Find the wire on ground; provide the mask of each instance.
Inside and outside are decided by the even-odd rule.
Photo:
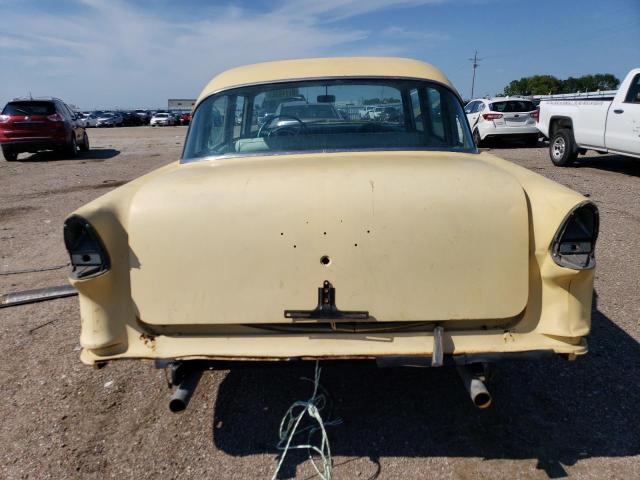
[[[319,383],[321,370],[317,360],[315,366],[315,380],[303,377],[300,379],[311,382],[314,386],[312,396],[306,401],[296,401],[286,412],[280,424],[278,449],[283,451],[272,480],[276,479],[279,472],[290,449],[306,449],[313,466],[321,480],[332,480],[332,461],[330,447],[326,427],[340,425],[343,421],[339,419],[324,421],[320,412],[327,406],[328,398],[328,393]],[[306,443],[292,445],[293,437],[304,432],[308,432]],[[318,426],[310,425],[298,430],[300,424],[306,413]],[[311,438],[317,431],[321,431],[321,442],[319,447],[311,444]],[[317,465],[312,455],[313,451],[321,457],[322,471]],[[319,388],[323,392],[318,394]]]

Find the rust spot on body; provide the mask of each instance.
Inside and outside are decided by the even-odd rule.
[[[139,338],[144,344],[146,346],[152,350],[155,350],[156,345],[155,338],[157,338],[153,335],[142,333]]]

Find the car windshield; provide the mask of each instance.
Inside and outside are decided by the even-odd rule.
[[[160,113],[155,115],[156,117],[165,118],[163,117],[168,117],[168,114],[164,113]]]
[[[3,115],[14,115],[18,116],[35,115],[51,115],[56,113],[54,102],[24,101],[26,102],[9,102],[4,108],[2,112]]]
[[[319,80],[257,85],[228,90],[210,96],[200,103],[194,113],[184,149],[183,162],[201,158],[272,153],[289,153],[310,151],[379,150],[447,150],[476,152],[459,98],[446,87],[427,81],[388,79],[342,79],[338,80]],[[375,107],[377,115],[363,115],[364,111]]]
[[[536,110],[535,106],[532,101],[514,100],[507,101],[503,101],[495,102],[491,103],[490,108],[491,111],[502,112],[506,113],[525,112],[530,112]]]

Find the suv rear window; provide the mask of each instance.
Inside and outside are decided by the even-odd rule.
[[[4,108],[2,112],[3,115],[51,115],[56,113],[54,102],[38,101],[21,101],[19,102],[9,102]]]
[[[512,112],[530,112],[536,110],[536,108],[533,102],[527,101],[521,101],[511,100],[507,101],[495,102],[490,105],[490,109],[491,111],[511,113]]]

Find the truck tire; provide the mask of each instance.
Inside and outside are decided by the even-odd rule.
[[[555,166],[563,167],[570,166],[576,159],[578,154],[578,150],[576,147],[572,131],[568,129],[558,129],[552,136],[549,143],[549,155],[552,162]]]
[[[18,153],[9,149],[2,148],[2,152],[4,157],[6,161],[16,161],[18,156]]]

